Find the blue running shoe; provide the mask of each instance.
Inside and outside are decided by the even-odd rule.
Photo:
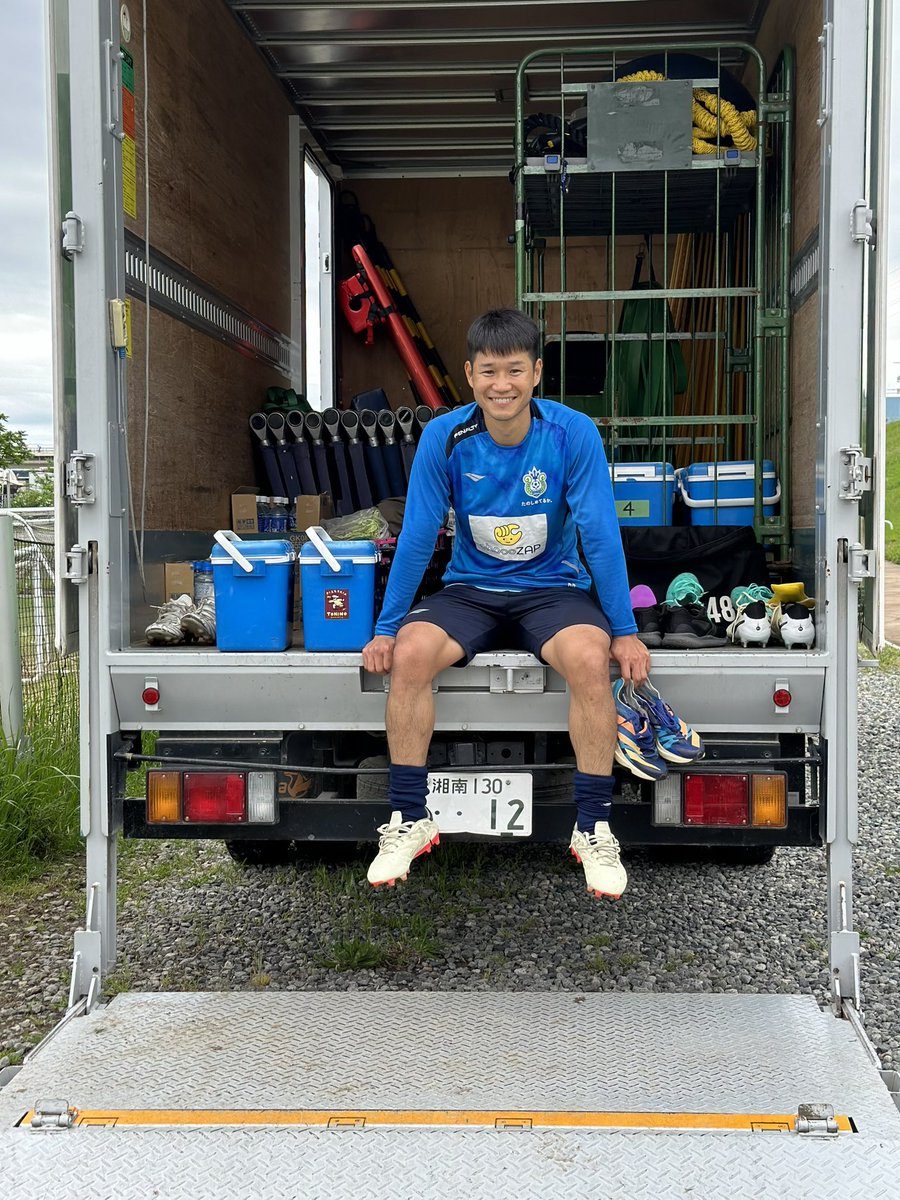
[[[617,723],[617,741],[614,760],[639,778],[650,781],[658,780],[667,774],[668,768],[660,756],[654,732],[642,711],[629,699],[623,679],[618,679],[613,686],[613,697],[616,705]]]
[[[632,686],[626,694],[626,701],[643,714],[652,730],[659,755],[668,762],[679,763],[693,762],[704,754],[705,748],[701,739],[672,709],[651,683],[647,682],[636,687]]]

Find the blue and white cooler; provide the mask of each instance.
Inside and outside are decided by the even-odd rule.
[[[214,535],[216,544],[210,557],[213,570],[216,616],[216,643],[219,650],[244,651],[280,651],[290,646],[295,552],[290,541],[284,539],[268,540],[243,540],[230,530],[219,530]]]
[[[753,461],[726,461],[717,463],[707,462],[692,464],[675,472],[681,501],[687,506],[691,525],[752,525],[754,520],[754,495],[755,465]],[[763,460],[763,516],[773,517],[781,492],[774,465],[771,460]]]
[[[634,463],[618,462],[610,465],[616,510],[619,524],[623,526],[643,526],[672,525],[672,518],[675,477],[673,466],[664,462]]]
[[[309,527],[305,531],[310,540],[301,547],[299,560],[302,595],[304,645],[307,650],[330,651],[360,651],[373,636],[376,568],[380,555],[374,543],[367,540],[332,540],[322,527]]]

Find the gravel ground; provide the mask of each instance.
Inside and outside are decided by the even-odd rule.
[[[660,864],[637,852],[626,855],[630,887],[617,905],[597,902],[584,893],[580,868],[561,848],[442,846],[401,889],[375,892],[364,883],[364,860],[342,866],[296,866],[274,869],[236,867],[218,843],[124,843],[120,855],[119,957],[106,991],[271,989],[600,990],[812,993],[824,1004],[828,979],[824,911],[824,852],[781,849],[768,867],[738,868],[700,862]],[[862,974],[867,1028],[886,1065],[900,1067],[900,1008],[897,1004],[900,942],[900,675],[867,670],[862,676],[860,730],[861,841],[856,870],[856,920],[863,946]],[[72,931],[81,919],[81,862],[59,866],[0,917],[0,1055],[19,1056],[53,1025],[65,1004]]]

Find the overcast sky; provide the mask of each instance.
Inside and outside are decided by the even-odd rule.
[[[0,248],[0,411],[6,414],[11,427],[25,430],[30,445],[52,445],[49,277],[49,222],[46,177],[46,127],[45,122],[43,0],[0,0]],[[888,386],[893,390],[900,375],[900,204],[898,200],[890,237],[891,286],[889,290],[886,371]],[[894,119],[892,135],[892,197],[900,197],[900,119]],[[894,28],[894,62],[900,61],[900,18]],[[894,96],[894,112],[900,111],[900,94]]]

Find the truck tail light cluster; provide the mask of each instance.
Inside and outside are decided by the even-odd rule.
[[[150,824],[233,824],[237,823],[272,824],[275,820],[275,773],[271,771],[230,772],[224,771],[178,771],[153,769],[147,772],[147,819]]]
[[[786,778],[784,774],[687,772],[673,772],[656,784],[654,798],[654,824],[676,826],[783,828],[787,826],[787,799]]]

